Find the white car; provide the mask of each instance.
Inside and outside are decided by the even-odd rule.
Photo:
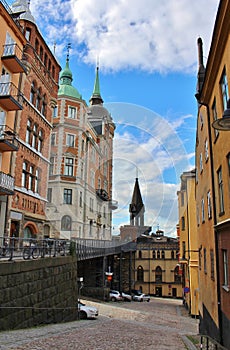
[[[89,319],[96,318],[98,315],[98,309],[95,307],[91,306],[87,306],[83,303],[79,301],[78,300],[78,304],[79,318],[82,319]]]
[[[133,298],[134,301],[138,301],[141,302],[145,301],[149,302],[150,300],[150,296],[145,294],[137,294],[139,295],[134,295]]]
[[[120,293],[119,291],[114,290],[110,290],[110,295],[109,293],[110,297],[110,300],[113,301],[122,301],[123,299],[123,298]]]
[[[122,292],[122,297],[124,301],[131,301],[132,299],[131,295],[124,292]]]

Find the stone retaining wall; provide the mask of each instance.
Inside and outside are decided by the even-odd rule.
[[[43,324],[72,321],[77,319],[77,310],[76,306],[77,296],[77,261],[75,257],[70,256],[66,257],[46,258],[37,260],[5,262],[0,262],[0,330],[26,328]]]

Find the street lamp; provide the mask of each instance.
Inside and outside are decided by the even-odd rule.
[[[230,129],[230,98],[227,102],[227,109],[224,111],[223,116],[223,117],[216,120],[212,123],[212,127],[215,129],[225,131],[229,131]]]

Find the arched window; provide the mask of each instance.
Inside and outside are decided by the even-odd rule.
[[[158,283],[162,282],[162,270],[160,266],[157,266],[155,271],[156,281]]]
[[[152,253],[152,258],[155,259],[156,259],[156,253],[154,249]]]
[[[165,251],[162,251],[161,254],[161,259],[165,259]]]
[[[41,109],[41,89],[38,89],[37,92],[36,100],[36,104],[35,107],[38,108],[36,109],[40,111]]]
[[[142,251],[139,250],[138,255],[139,259],[142,259]]]
[[[46,108],[47,106],[46,95],[43,95],[42,99],[41,112],[42,115],[46,116]]]
[[[34,82],[32,82],[31,86],[30,97],[30,101],[33,105],[35,102],[34,100],[35,98],[36,87]]]
[[[70,216],[66,215],[62,217],[61,224],[61,230],[66,231],[67,231],[71,230],[72,222],[72,220]]]
[[[26,138],[26,143],[30,144],[31,142],[31,137],[32,127],[32,123],[30,119],[28,119],[27,122]]]
[[[158,249],[157,254],[157,259],[160,259],[160,251]]]
[[[171,259],[174,259],[174,251],[172,249],[171,254]]]
[[[137,281],[142,282],[144,281],[144,271],[142,266],[138,266],[137,271]]]
[[[37,135],[38,137],[37,132],[37,127],[38,129],[37,124],[34,124],[33,129],[32,143],[32,147],[36,149],[37,145]]]
[[[38,54],[39,51],[39,43],[37,38],[35,41],[35,49]]]
[[[50,234],[50,226],[46,224],[44,226],[44,238],[49,238]]]
[[[181,276],[179,270],[179,266],[175,266],[177,267],[174,269],[174,280],[175,282],[180,283],[181,281]]]
[[[43,137],[43,131],[41,130],[39,130],[38,137],[38,151],[41,152],[42,151]]]

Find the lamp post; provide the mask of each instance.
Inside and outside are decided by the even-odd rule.
[[[228,99],[227,104],[227,108],[224,112],[222,118],[220,118],[216,120],[212,123],[212,127],[215,129],[225,131],[229,131],[230,129],[230,99]]]

